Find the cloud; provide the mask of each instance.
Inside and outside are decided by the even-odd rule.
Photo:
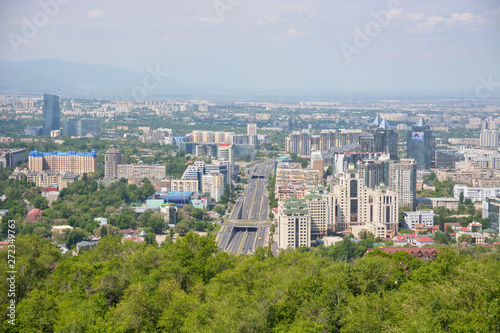
[[[442,29],[451,28],[456,28],[457,26],[461,26],[469,24],[480,23],[482,18],[481,16],[467,12],[465,13],[452,13],[450,17],[436,16],[432,16],[427,18],[424,22],[418,23],[410,29],[410,32],[417,34],[425,34],[435,32],[438,28]]]
[[[290,28],[284,33],[278,36],[282,38],[285,37],[294,37],[303,36],[307,35],[307,33],[301,32],[299,31],[294,28]]]
[[[256,22],[256,26],[264,26],[267,24],[263,21],[260,20]]]
[[[202,18],[197,21],[201,22],[216,23],[221,23],[222,21],[222,19],[216,18]]]
[[[101,10],[91,10],[87,12],[87,17],[91,19],[94,19],[101,18],[105,17],[105,12]]]

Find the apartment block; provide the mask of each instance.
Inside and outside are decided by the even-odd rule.
[[[311,243],[311,217],[307,209],[307,205],[303,199],[289,198],[284,201],[278,209],[277,221],[278,237],[278,247],[284,249],[295,249],[299,247],[309,247]],[[285,204],[290,207],[292,206],[296,208],[285,208]]]
[[[105,152],[105,178],[110,179],[114,179],[118,178],[118,167],[121,163],[121,154],[120,150],[116,149],[111,149]]]
[[[36,150],[29,154],[29,169],[32,171],[57,171],[73,173],[73,174],[80,175],[97,171],[97,151],[92,151],[89,153],[80,153],[72,151],[66,152],[62,152],[58,151],[49,153],[40,152]]]
[[[141,180],[145,178],[151,180],[156,179],[160,180],[166,177],[166,166],[159,166],[137,165],[127,165],[121,164],[117,166],[117,178],[119,179],[123,178],[128,179],[136,179]]]
[[[224,175],[219,173],[210,173],[202,176],[202,193],[209,193],[212,198],[217,202],[219,201],[222,195],[224,195],[225,184],[224,181]]]
[[[20,163],[28,161],[26,149],[25,148],[21,148],[19,149],[0,149],[0,166],[3,167],[14,166],[19,164]]]
[[[199,183],[198,180],[192,180],[173,179],[170,183],[170,191],[179,192],[198,192],[199,187]]]
[[[403,217],[404,215],[403,221],[405,229],[414,230],[416,229],[416,225],[422,225],[426,228],[429,228],[434,225],[434,210],[421,210],[423,211],[407,212],[403,212]]]

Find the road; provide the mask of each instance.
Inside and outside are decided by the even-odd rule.
[[[235,254],[254,254],[256,249],[259,247],[263,247],[268,245],[269,229],[269,225],[258,223],[252,223],[251,225],[239,223],[233,224],[229,223],[224,224],[226,228],[219,238],[219,247],[226,252],[231,252]]]
[[[268,175],[274,171],[274,162],[272,161],[257,165],[247,170],[248,182],[245,193],[237,200],[230,217],[230,220],[234,221],[239,220],[246,220],[267,221],[269,213],[269,200],[265,193],[266,186],[268,183]]]

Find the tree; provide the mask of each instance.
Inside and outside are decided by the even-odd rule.
[[[467,210],[472,217],[473,217],[476,211],[475,205],[473,203],[469,203],[467,206]]]
[[[79,228],[76,228],[70,232],[67,237],[66,244],[67,249],[72,248],[76,245],[76,243],[90,239],[90,234],[84,230]]]
[[[454,233],[454,231],[452,227],[450,226],[452,225],[447,225],[446,228],[446,233],[450,234]]]
[[[192,205],[188,204],[189,205],[185,205],[182,209],[183,211],[188,213],[191,214],[193,212],[194,208]]]
[[[203,210],[199,208],[195,208],[192,212],[192,214],[193,218],[197,220],[201,220],[203,218],[204,212]]]
[[[440,231],[436,231],[434,235],[434,240],[436,244],[449,244],[449,240],[448,235]]]
[[[225,210],[224,206],[220,205],[218,205],[214,207],[213,211],[217,213],[221,216],[223,216],[225,214]]]
[[[464,234],[458,237],[458,242],[462,242],[464,241],[468,243],[472,243],[473,240],[471,235],[467,234]]]
[[[463,204],[464,202],[464,193],[465,192],[461,191],[459,197],[459,203]]]
[[[177,224],[175,228],[176,233],[177,233],[181,236],[185,236],[189,230],[189,226],[185,222],[181,222]]]

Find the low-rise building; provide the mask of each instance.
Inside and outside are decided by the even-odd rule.
[[[417,204],[421,204],[426,205],[432,208],[444,207],[450,210],[458,210],[459,200],[454,198],[448,198],[442,197],[440,198],[417,198]]]
[[[469,199],[473,202],[482,201],[489,197],[494,197],[500,194],[500,187],[471,187],[464,185],[458,184],[454,186],[454,195],[455,199],[459,199],[462,192],[464,199]]]
[[[407,212],[403,212],[403,218],[404,228],[407,229],[416,231],[415,229],[417,224],[423,224],[425,228],[429,228],[434,225],[434,210],[421,210],[423,211]]]

